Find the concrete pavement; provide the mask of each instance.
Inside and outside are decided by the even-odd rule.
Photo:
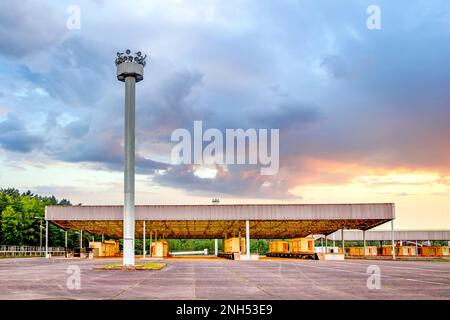
[[[0,259],[0,299],[189,299],[352,299],[450,299],[450,262],[392,261],[347,260],[343,261],[309,261],[282,259],[251,261],[234,261],[218,259],[163,260],[168,265],[160,271],[107,271],[93,270],[95,266],[109,263],[115,260],[88,260],[55,258],[50,260],[42,258],[27,258],[23,259]],[[368,272],[368,266],[376,265],[380,271],[380,289],[371,289],[367,288]],[[78,269],[80,273],[80,289],[73,288],[73,278]]]

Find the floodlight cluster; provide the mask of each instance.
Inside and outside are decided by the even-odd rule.
[[[116,65],[118,65],[125,62],[134,62],[140,64],[145,67],[146,63],[146,59],[147,55],[143,55],[140,51],[136,52],[135,55],[131,55],[131,50],[127,49],[125,53],[121,52],[117,52],[117,56],[115,61]]]

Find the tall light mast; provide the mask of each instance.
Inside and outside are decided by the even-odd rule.
[[[135,84],[143,80],[144,67],[146,63],[146,55],[143,56],[141,52],[137,52],[132,56],[130,50],[126,50],[125,54],[118,52],[115,62],[117,67],[117,79],[125,83],[125,132],[124,136],[125,144],[124,189],[124,204],[123,227],[123,265],[128,266],[135,266]]]

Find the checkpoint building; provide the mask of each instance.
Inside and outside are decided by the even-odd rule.
[[[288,239],[320,234],[327,236],[341,230],[360,230],[364,235],[367,230],[391,221],[391,240],[393,241],[394,230],[395,208],[394,203],[365,203],[363,204],[259,204],[237,205],[136,205],[135,235],[144,239],[149,236],[162,237],[166,239],[224,239],[236,236],[245,236],[246,244],[246,257],[250,259],[250,239]],[[47,234],[49,222],[65,230],[73,230],[86,232],[95,235],[104,235],[117,238],[123,238],[123,206],[47,206],[45,214]]]

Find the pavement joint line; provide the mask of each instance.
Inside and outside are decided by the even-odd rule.
[[[358,274],[362,274],[366,276],[369,275],[365,272],[362,272],[349,270],[345,270],[331,267],[324,267],[314,266],[310,266],[308,267],[323,269],[335,270],[338,271],[351,273]],[[441,283],[437,282],[433,282],[422,280],[418,280],[418,279],[413,281],[418,282],[433,284],[441,285],[446,286],[450,286],[450,284]],[[407,278],[397,276],[383,275],[381,273],[380,277],[390,278],[406,280],[410,280]]]
[[[305,275],[304,274],[302,270],[300,269],[298,264],[293,264],[294,268],[300,272],[300,274],[304,275],[305,279],[310,280],[312,283],[318,290],[328,292],[338,292],[339,294],[343,294],[350,297],[358,299],[362,299],[360,296],[353,294],[330,288],[327,286],[320,285],[318,282],[312,279],[311,279]]]
[[[196,287],[195,271],[194,266],[191,266],[193,275],[193,299],[196,300],[197,300]]]
[[[450,270],[448,271],[438,271],[444,275],[439,274],[435,274],[436,272],[437,271],[427,269],[415,268],[404,268],[404,269],[413,271],[414,270],[420,270],[427,271],[431,274],[428,274],[425,276],[430,277],[439,278],[450,279],[448,276],[446,278],[445,275],[450,275]],[[364,266],[375,265],[384,268],[388,266],[384,265],[372,264],[367,264],[357,263],[356,265],[360,266]],[[399,267],[389,266],[387,267],[390,268],[403,269],[403,267]],[[411,272],[408,272],[408,274],[411,274]],[[341,267],[341,266],[342,265],[338,266]]]
[[[279,299],[283,299],[282,298],[280,295],[276,295],[271,292],[266,291],[263,287],[257,284],[255,284],[256,288],[257,288],[261,291],[268,295],[269,296],[275,297]],[[286,282],[287,281],[283,279],[282,280],[281,275],[276,275],[280,277],[281,281],[282,281]],[[270,272],[266,272],[264,269],[265,273],[269,273]]]
[[[311,279],[304,274],[300,269],[299,271],[300,273],[303,277],[303,279],[309,280],[312,284],[314,286],[319,290],[320,290],[320,288],[315,280]],[[281,275],[280,268],[281,270],[281,263],[279,263],[278,271],[279,270],[278,276],[286,283],[288,282],[288,279],[283,279]],[[294,267],[295,269],[295,264]]]
[[[241,282],[245,282],[251,285],[251,283],[248,279],[248,278],[241,274],[237,271],[235,271],[232,269],[227,269],[227,271],[239,277],[239,278]],[[281,299],[281,297],[279,296],[274,296],[274,295],[270,293],[265,291],[262,287],[257,284],[255,284],[254,287],[269,296],[276,297],[279,299]]]
[[[394,266],[392,266],[386,263],[381,263],[379,264],[384,266],[382,267],[386,267],[393,268],[402,269],[419,270],[436,272],[443,273],[448,273],[450,272],[450,268],[449,267],[449,271],[440,270],[425,268],[406,267]],[[377,263],[367,263],[351,262],[352,264],[359,265],[377,265]],[[339,263],[347,263],[345,262],[336,262]],[[375,262],[377,260],[371,260]]]
[[[151,271],[150,271],[149,275],[146,277],[135,283],[130,285],[124,289],[123,289],[117,294],[109,298],[109,300],[113,300],[124,293],[125,293],[131,289],[136,287],[143,283],[144,282],[152,278],[152,276],[156,274]],[[147,272],[145,271],[130,271],[133,272]],[[109,270],[105,272],[115,272]],[[128,271],[118,271],[121,272],[130,272]],[[164,267],[163,270],[165,269]],[[158,269],[157,271],[159,271]]]

